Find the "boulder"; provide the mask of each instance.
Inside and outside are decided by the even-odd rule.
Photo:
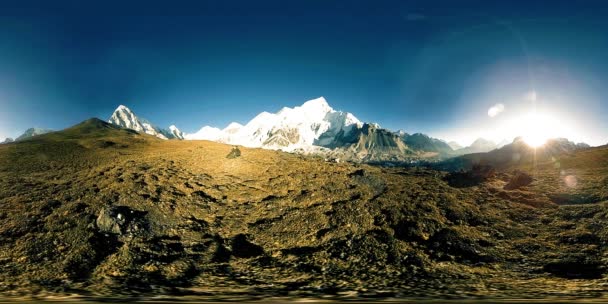
[[[146,212],[134,210],[125,206],[111,206],[102,208],[96,220],[96,226],[101,232],[121,235],[127,233],[132,233],[142,231],[145,226],[145,222],[144,217]]]

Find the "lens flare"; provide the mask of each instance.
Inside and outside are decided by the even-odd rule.
[[[524,141],[529,145],[536,148],[545,144],[548,139],[558,137],[560,126],[559,122],[553,118],[547,115],[533,112],[521,118],[517,123],[521,125],[520,126],[523,138]]]

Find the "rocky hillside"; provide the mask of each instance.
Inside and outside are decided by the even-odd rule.
[[[449,144],[443,141],[429,136],[421,133],[417,133],[413,134],[404,134],[400,136],[403,141],[411,150],[418,151],[422,151],[427,152],[436,153],[443,156],[451,155],[453,153],[453,149],[449,145]]]
[[[270,297],[331,297],[338,299],[400,297],[405,298],[464,298],[605,297],[606,256],[608,208],[607,195],[608,152],[607,148],[579,151],[560,159],[560,171],[550,162],[537,167],[529,179],[519,177],[522,173],[509,170],[489,173],[473,183],[452,183],[456,179],[469,178],[426,169],[395,169],[330,162],[317,158],[268,150],[243,148],[205,141],[165,141],[93,119],[66,130],[38,136],[27,141],[0,146],[0,268],[0,293],[5,296],[42,296],[74,294],[90,297],[148,297],[161,295],[189,299],[250,299]]]

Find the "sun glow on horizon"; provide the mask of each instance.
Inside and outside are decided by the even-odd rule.
[[[543,113],[531,112],[515,121],[522,135],[523,140],[529,145],[535,148],[542,146],[550,139],[560,137],[561,125],[558,120],[551,116]]]

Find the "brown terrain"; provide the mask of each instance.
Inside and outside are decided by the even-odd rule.
[[[259,149],[238,148],[206,141],[164,141],[92,119],[64,131],[37,136],[21,142],[0,145],[0,294],[8,298],[38,298],[75,295],[82,297],[121,299],[165,296],[183,299],[256,299],[269,297],[351,299],[475,299],[479,300],[592,298],[608,300],[608,245],[608,147],[585,149],[534,165],[495,169],[485,167],[453,174],[421,168],[385,168],[358,164],[327,162],[320,158]]]

